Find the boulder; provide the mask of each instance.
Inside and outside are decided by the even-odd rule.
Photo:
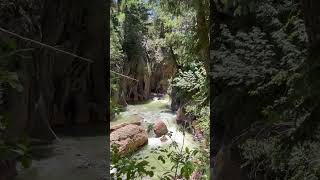
[[[133,124],[129,124],[127,125],[119,128],[111,132],[110,137],[111,146],[114,145],[118,145],[119,154],[122,156],[126,155],[137,150],[147,143],[148,141],[148,136],[144,128],[138,125]]]
[[[134,122],[126,123],[122,123],[111,127],[110,129],[110,133],[111,132],[120,128],[128,125],[131,124],[140,126],[141,124],[141,122],[140,121],[136,121]]]
[[[154,132],[156,135],[158,137],[162,136],[168,133],[168,131],[167,127],[163,121],[159,120],[157,121],[156,121],[153,128],[154,128]]]

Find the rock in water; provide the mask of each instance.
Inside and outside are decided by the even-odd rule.
[[[140,121],[136,121],[134,122],[126,123],[122,123],[118,125],[113,126],[110,128],[110,132],[114,132],[113,131],[125,126],[129,125],[130,124],[136,125],[140,126],[141,124],[141,122]]]
[[[157,137],[159,137],[168,133],[168,131],[167,127],[163,121],[159,120],[155,122],[154,127],[154,133],[155,133]]]
[[[166,136],[164,135],[160,138],[161,142],[166,142],[168,140]]]
[[[115,145],[113,144],[119,145],[118,150],[119,150],[119,154],[123,156],[128,154],[139,149],[141,147],[148,142],[148,136],[146,132],[143,127],[133,124],[129,124],[127,125],[122,127],[115,130],[111,132],[110,137],[111,145]]]

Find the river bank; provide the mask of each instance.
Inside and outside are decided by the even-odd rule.
[[[75,127],[72,131],[57,130],[57,133],[59,140],[50,145],[44,145],[33,147],[33,158],[31,167],[27,169],[18,168],[18,176],[13,180],[90,180],[103,180],[107,178],[106,169],[106,161],[105,161],[107,152],[105,151],[107,137],[105,129],[103,130],[101,125],[96,125],[90,128],[86,127]]]
[[[176,121],[176,112],[170,110],[171,101],[168,95],[161,97],[162,96],[155,97],[143,103],[136,104],[132,104],[127,106],[125,111],[116,116],[115,120],[110,122],[111,127],[124,123],[130,123],[140,121],[143,128],[147,131],[149,125],[159,120],[163,121],[167,127],[168,131],[172,134],[170,139],[167,135],[167,141],[161,141],[161,137],[156,137],[152,132],[152,131],[148,133],[148,143],[140,149],[135,152],[132,156],[138,158],[143,159],[149,162],[150,167],[154,166],[156,169],[154,170],[155,174],[155,178],[152,179],[157,179],[157,175],[162,175],[164,172],[169,171],[172,166],[172,163],[161,164],[161,162],[157,159],[159,154],[154,154],[153,150],[158,147],[166,147],[174,141],[180,146],[188,147],[189,149],[193,149],[199,147],[199,143],[195,141],[191,133],[187,132],[186,131],[184,136],[183,133],[180,129],[182,127],[178,125]]]

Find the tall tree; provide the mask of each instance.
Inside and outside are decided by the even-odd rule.
[[[32,62],[24,72],[26,76],[23,80],[23,84],[25,90],[21,96],[15,96],[11,92],[9,108],[12,114],[12,127],[13,135],[26,129],[33,137],[46,140],[53,140],[55,137],[51,129],[51,125],[56,123],[81,122],[104,121],[106,117],[107,94],[108,90],[107,85],[107,70],[108,66],[107,59],[107,25],[106,20],[108,7],[106,2],[102,0],[87,1],[83,0],[59,1],[55,1],[45,0],[41,10],[41,23],[40,21],[41,32],[38,36],[41,42],[57,47],[92,60],[93,62],[89,63],[69,55],[63,54],[41,47],[34,52]]]
[[[308,56],[303,69],[304,77],[302,85],[302,88],[300,84],[300,90],[306,98],[306,106],[310,108],[310,116],[304,121],[302,123],[297,130],[294,135],[295,138],[292,140],[299,140],[307,138],[313,136],[319,124],[318,118],[320,117],[320,101],[319,94],[320,84],[319,77],[320,73],[319,69],[320,65],[320,20],[320,14],[319,10],[320,6],[320,2],[315,0],[301,0],[302,11],[304,18],[305,27],[308,38]]]
[[[319,9],[320,5],[320,2],[316,0],[301,0],[302,4],[302,8],[304,16],[306,28],[308,36],[310,48],[319,48],[320,38],[320,21],[319,23],[320,15]]]

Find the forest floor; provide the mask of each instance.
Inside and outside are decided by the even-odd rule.
[[[104,130],[104,134],[100,133],[102,130],[99,130],[95,127],[89,131],[82,127],[78,127],[67,133],[64,132],[56,133],[60,139],[51,145],[46,145],[38,146],[33,149],[34,158],[32,162],[32,166],[28,169],[19,169],[18,172],[19,173],[15,180],[88,180],[104,180],[106,177],[106,163],[105,159],[106,155],[106,136]]]

